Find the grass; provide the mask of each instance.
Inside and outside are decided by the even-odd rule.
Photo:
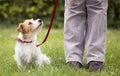
[[[13,27],[8,29],[6,28],[0,28],[0,76],[120,76],[120,53],[119,55],[120,47],[120,31],[118,30],[109,29],[107,33],[107,39],[106,52],[106,56],[105,69],[103,71],[99,72],[91,72],[86,68],[85,59],[84,60],[84,68],[80,69],[76,69],[70,68],[67,66],[65,64],[64,50],[63,43],[64,45],[63,38],[63,30],[61,29],[52,29],[52,30],[48,39],[45,44],[44,43],[41,47],[42,52],[47,54],[51,59],[51,64],[47,66],[39,68],[38,68],[35,66],[29,66],[27,69],[21,70],[18,69],[16,64],[13,58],[14,53],[15,39],[18,33],[16,32],[15,27]],[[42,41],[43,37],[44,37],[47,30],[43,28],[42,33],[39,33],[38,40],[40,42]]]

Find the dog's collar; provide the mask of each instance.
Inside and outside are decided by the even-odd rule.
[[[24,41],[19,38],[16,38],[16,40],[22,43],[32,43],[34,41]]]

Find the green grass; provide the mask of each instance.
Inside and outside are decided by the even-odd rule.
[[[106,52],[106,56],[105,69],[103,71],[99,72],[89,72],[89,71],[86,67],[85,61],[86,61],[84,56],[84,67],[81,69],[77,69],[69,68],[69,67],[65,65],[64,49],[63,44],[64,46],[63,37],[63,30],[61,29],[52,29],[52,30],[48,39],[45,44],[44,43],[41,47],[42,52],[47,54],[51,59],[51,64],[47,66],[39,68],[35,66],[29,66],[27,69],[21,70],[18,69],[16,64],[13,58],[14,53],[15,39],[18,33],[16,32],[15,27],[11,28],[8,28],[10,29],[4,28],[0,28],[0,76],[120,76],[120,41],[120,31],[118,30],[109,29],[107,33],[107,39]],[[47,30],[43,29],[42,32],[43,33],[39,33],[38,40],[40,43],[44,37]]]

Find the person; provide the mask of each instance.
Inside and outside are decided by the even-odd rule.
[[[82,66],[83,60],[84,50],[86,50],[86,59],[89,69],[94,70],[92,71],[102,70],[104,68],[105,54],[106,37],[107,25],[107,14],[108,0],[65,0],[65,6],[64,23],[64,46],[66,61],[67,65],[74,67],[78,67],[81,68]]]

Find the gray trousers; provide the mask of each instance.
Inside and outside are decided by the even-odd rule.
[[[86,50],[86,58],[88,64],[91,61],[99,61],[104,62],[105,58],[105,49],[106,39],[107,21],[107,11],[108,1],[106,0],[65,0],[65,6],[64,23],[64,48],[65,52],[66,62],[73,61],[77,61],[81,63],[83,62],[83,58],[84,50]]]

